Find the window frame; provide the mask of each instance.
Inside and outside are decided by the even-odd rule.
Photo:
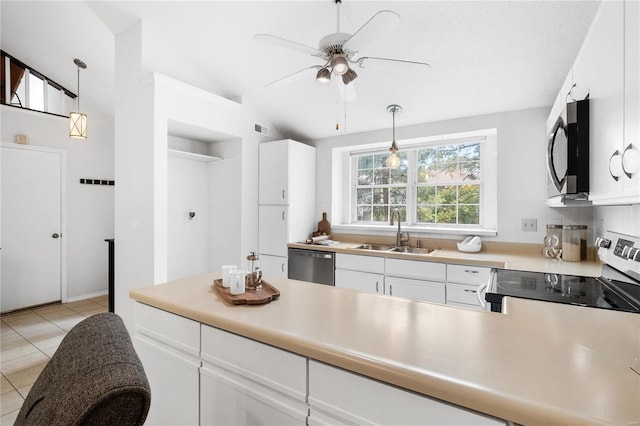
[[[496,235],[497,223],[497,129],[486,129],[473,132],[428,137],[402,141],[397,141],[401,151],[408,152],[407,207],[407,217],[402,221],[404,229],[416,232],[424,232],[444,234],[465,234],[472,233],[480,235]],[[456,144],[472,143],[477,141],[480,145],[480,164],[481,176],[480,181],[479,224],[460,224],[440,223],[430,224],[417,222],[417,161],[416,157],[419,148]],[[356,220],[357,158],[365,154],[378,154],[388,152],[388,148],[380,148],[381,144],[374,145],[350,147],[346,152],[345,163],[347,181],[344,185],[343,209],[344,213],[343,225],[337,225],[346,230],[380,230],[392,228],[388,222],[360,222]]]

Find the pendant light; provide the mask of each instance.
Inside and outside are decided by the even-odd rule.
[[[395,169],[400,165],[400,158],[396,154],[398,150],[395,138],[395,115],[400,113],[402,111],[402,107],[398,105],[393,104],[386,107],[386,111],[393,115],[393,133],[392,144],[390,148],[391,154],[387,161],[388,168]]]
[[[73,138],[82,139],[87,139],[87,115],[80,112],[80,69],[86,69],[87,65],[81,60],[77,58],[73,60],[77,67],[77,89],[76,108],[79,112],[70,112],[69,119],[69,136]]]

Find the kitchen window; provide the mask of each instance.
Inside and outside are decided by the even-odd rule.
[[[412,228],[448,232],[466,232],[482,230],[494,231],[496,222],[496,140],[495,132],[484,132],[462,138],[457,135],[412,141],[399,146],[400,166],[396,169],[387,168],[388,149],[354,150],[350,152],[350,224],[355,225],[388,226],[393,209],[399,211],[401,221]]]

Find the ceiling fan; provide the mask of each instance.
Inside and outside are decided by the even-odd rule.
[[[380,37],[383,33],[397,27],[401,17],[395,12],[390,10],[382,10],[376,13],[353,34],[345,33],[340,31],[340,8],[341,0],[333,0],[337,7],[337,31],[322,38],[316,48],[269,34],[255,34],[254,39],[263,42],[320,58],[324,64],[310,66],[271,82],[266,86],[282,85],[307,74],[311,71],[315,71],[317,81],[321,83],[327,83],[333,79],[338,86],[341,99],[346,102],[356,99],[352,82],[359,76],[353,68],[359,69],[381,67],[387,65],[412,65],[426,69],[430,69],[430,64],[424,62],[360,55],[361,50]]]

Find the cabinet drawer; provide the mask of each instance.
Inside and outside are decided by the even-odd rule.
[[[478,286],[465,284],[447,283],[447,303],[454,302],[465,304],[474,305],[478,305],[477,292]]]
[[[489,280],[491,268],[465,265],[451,265],[447,265],[447,281],[457,283],[479,285]]]
[[[387,276],[391,276],[417,279],[440,282],[446,282],[446,265],[442,263],[422,261],[416,261],[397,259],[387,258],[385,266],[386,274]]]
[[[265,344],[202,324],[202,350],[201,354],[203,361],[283,393],[294,399],[304,401],[306,396],[306,379],[307,373],[306,358],[291,353]]]
[[[199,357],[200,347],[200,323],[141,303],[136,302],[134,310],[135,334],[141,335],[164,344],[190,356]]]
[[[408,299],[445,304],[445,283],[393,277],[385,277],[385,284],[386,294],[393,296],[409,298]]]
[[[344,254],[338,253],[336,256],[336,268],[368,272],[375,273],[384,274],[385,270],[385,259],[382,257],[365,256]]]

